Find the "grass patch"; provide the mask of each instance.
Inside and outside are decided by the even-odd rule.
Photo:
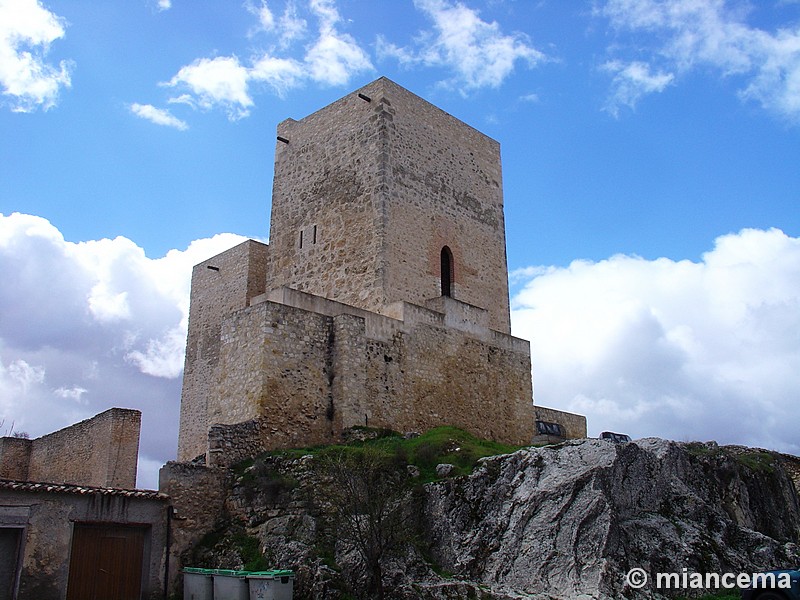
[[[259,539],[247,534],[242,525],[237,523],[226,522],[218,524],[216,529],[206,534],[198,544],[194,546],[189,564],[193,566],[207,568],[239,568],[234,564],[217,564],[219,554],[228,555],[230,551],[236,554],[241,561],[241,569],[249,571],[263,571],[272,568],[266,557],[262,554]]]
[[[759,471],[772,473],[774,470],[774,456],[767,452],[754,450],[736,455],[735,459],[741,464],[749,468],[754,471]]]
[[[733,450],[718,446],[705,444],[700,442],[691,442],[684,445],[687,452],[695,457],[708,458],[713,458],[722,455],[728,456],[740,464],[754,471],[773,473],[775,467],[774,463],[775,459],[774,455],[768,452],[759,450]]]
[[[719,446],[706,444],[701,442],[689,442],[684,445],[685,450],[691,455],[698,457],[709,457],[716,456],[724,452],[722,450]]]
[[[243,564],[243,570],[248,571],[263,571],[268,570],[272,567],[261,552],[258,539],[244,533],[240,533],[233,536],[233,544],[241,557]]]
[[[420,482],[427,482],[437,480],[435,472],[436,465],[443,463],[453,464],[455,468],[452,475],[463,475],[471,472],[480,458],[513,452],[522,447],[480,439],[465,431],[454,427],[442,426],[431,430],[417,437],[406,439],[396,432],[388,430],[377,430],[377,436],[371,439],[344,444],[274,451],[267,454],[297,458],[307,455],[318,456],[333,453],[360,454],[363,448],[368,448],[399,464],[414,464],[420,469]],[[243,473],[254,461],[246,461],[234,467],[234,472]]]

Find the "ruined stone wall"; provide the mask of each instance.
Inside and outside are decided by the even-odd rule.
[[[28,439],[9,437],[2,437],[0,440],[0,478],[10,479],[20,481],[27,481],[29,472],[30,461],[32,446],[32,440]]]
[[[564,428],[567,439],[582,439],[587,437],[587,430],[586,417],[582,415],[536,405],[534,408],[535,420],[556,423],[560,424]]]
[[[508,334],[510,329],[500,147],[497,142],[408,91],[386,80],[382,80],[382,94],[376,101],[386,122],[388,159],[385,169],[391,189],[387,205],[386,284],[390,301],[401,300],[417,304],[441,295],[441,251],[444,246],[449,247],[453,255],[452,296],[460,301],[489,310],[489,327]]]
[[[236,310],[247,307],[252,298],[265,293],[267,264],[269,257],[269,246],[252,240],[248,241],[195,266],[193,270],[190,303],[191,309],[189,321],[181,403],[178,455],[179,460],[190,460],[206,451],[208,424],[207,402],[214,389],[218,376],[216,371],[219,359],[221,323],[224,317]]]
[[[136,480],[141,413],[137,410],[112,408],[96,416],[50,434],[31,440],[20,440],[24,445],[10,438],[3,438],[0,456],[0,478],[104,487],[135,488]]]
[[[229,482],[227,471],[189,463],[168,462],[159,472],[159,491],[169,497],[175,512],[171,525],[171,543],[170,547],[168,585],[170,593],[174,593],[180,579],[182,566],[193,566],[182,562],[184,557],[205,535],[213,530],[223,510]]]
[[[215,424],[210,427],[208,435],[208,449],[206,467],[225,467],[230,466],[263,453],[268,446],[266,441],[268,437],[265,430],[269,427],[269,420],[263,417],[258,417],[235,424]]]

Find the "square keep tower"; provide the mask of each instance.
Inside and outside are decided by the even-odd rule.
[[[377,313],[385,313],[388,305],[400,301],[423,305],[443,295],[488,310],[488,326],[497,332],[510,333],[509,307],[500,150],[497,142],[384,77],[300,120],[287,120],[279,124],[270,231],[270,259],[266,289],[284,286]]]

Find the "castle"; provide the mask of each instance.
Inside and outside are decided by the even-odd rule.
[[[268,449],[339,442],[343,431],[355,426],[383,427],[401,431],[422,431],[440,425],[455,425],[478,436],[514,444],[529,444],[537,433],[585,438],[585,418],[532,405],[530,342],[511,336],[500,154],[500,144],[384,77],[298,121],[289,118],[278,125],[269,245],[250,240],[194,267],[181,407],[178,461],[188,461],[205,454],[206,465],[225,466]],[[549,426],[536,430],[537,420]]]
[[[586,420],[582,416],[532,405],[530,342],[511,336],[499,144],[384,77],[299,121],[285,120],[278,129],[269,245],[250,240],[194,267],[180,419],[178,462],[168,462],[159,473],[159,491],[125,489],[135,485],[141,414],[118,407],[37,440],[0,437],[0,597],[45,600],[68,597],[163,598],[176,589],[187,552],[215,527],[224,511],[231,470],[223,468],[271,449],[339,442],[350,428],[361,426],[420,432],[441,425],[455,425],[481,437],[519,445],[586,437]]]

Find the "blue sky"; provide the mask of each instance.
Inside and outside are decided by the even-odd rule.
[[[300,118],[384,74],[500,142],[502,147],[508,251],[515,334],[532,340],[536,402],[587,413],[591,435],[614,427],[631,433],[758,444],[797,452],[797,422],[783,415],[800,391],[800,250],[800,1],[598,0],[594,1],[426,0],[387,2],[348,0],[197,1],[133,0],[127,2],[0,0],[0,262],[7,277],[0,295],[0,421],[38,436],[116,404],[144,410],[140,484],[154,485],[153,468],[173,456],[190,265],[236,242],[235,235],[267,239],[276,124],[287,117]],[[747,417],[775,424],[756,434],[741,424]]]

